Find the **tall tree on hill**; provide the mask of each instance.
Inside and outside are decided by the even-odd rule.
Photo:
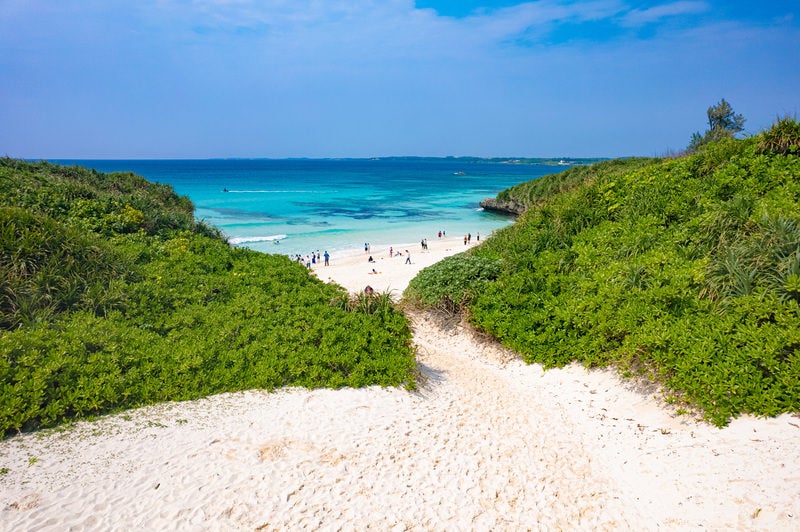
[[[700,147],[710,142],[714,142],[726,138],[734,138],[736,134],[742,131],[745,119],[741,114],[734,113],[732,106],[723,98],[717,105],[709,107],[707,111],[709,128],[702,135],[698,132],[693,133],[690,143],[687,150],[690,153],[696,152]]]

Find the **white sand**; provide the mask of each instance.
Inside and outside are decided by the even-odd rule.
[[[507,352],[476,337],[459,324],[438,322],[424,314],[413,317],[423,383],[418,392],[378,388],[310,391],[292,388],[271,394],[255,391],[145,408],[56,431],[28,434],[0,442],[0,497],[0,530],[293,530],[297,529],[350,530],[683,530],[687,529],[800,530],[800,418],[787,415],[774,419],[741,418],[722,430],[673,414],[648,393],[634,389],[608,371],[587,371],[577,366],[543,372],[540,367],[524,365]],[[342,264],[329,267],[341,284],[359,289],[365,273]],[[401,265],[385,258],[385,286],[402,291]],[[438,256],[432,241],[430,256]]]
[[[329,267],[319,264],[312,265],[312,269],[317,276],[324,281],[333,281],[353,292],[363,291],[368,285],[378,292],[390,292],[394,299],[401,299],[403,291],[420,270],[437,262],[448,256],[463,252],[478,244],[475,234],[466,246],[462,235],[458,237],[434,238],[428,240],[428,250],[423,250],[420,243],[394,245],[392,256],[390,256],[390,246],[372,246],[370,251],[365,254],[364,249],[332,254]],[[411,263],[406,263],[407,256],[406,251],[410,254]],[[375,263],[367,262],[371,255]]]

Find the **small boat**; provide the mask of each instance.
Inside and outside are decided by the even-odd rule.
[[[467,174],[463,171],[456,171],[458,172],[454,172],[453,175],[465,175]]]

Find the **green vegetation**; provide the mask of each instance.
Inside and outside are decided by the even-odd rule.
[[[528,202],[532,207],[512,226],[499,232],[473,251],[425,269],[410,285],[406,294],[413,302],[464,309],[472,325],[494,336],[529,361],[556,367],[577,360],[588,366],[616,366],[623,374],[643,376],[663,385],[666,399],[694,408],[720,427],[739,414],[773,415],[800,410],[800,164],[797,122],[786,118],[762,134],[741,141],[730,138],[706,144],[694,155],[672,160],[618,160],[570,170],[500,193],[508,199]],[[486,270],[476,270],[473,264],[486,264]]]
[[[414,387],[414,359],[408,322],[385,295],[349,297],[343,289],[322,282],[288,259],[230,247],[217,231],[193,220],[191,202],[170,189],[129,173],[104,174],[87,169],[1,159],[0,172],[0,433],[51,426],[63,421],[163,401],[192,399],[222,392],[257,388],[272,389],[287,385],[326,387],[377,385]]]
[[[549,175],[545,178],[537,179],[516,185],[499,193],[496,198],[500,202],[515,202],[527,209],[540,206],[551,200],[554,196],[571,191],[590,182],[599,173],[610,176],[629,172],[636,168],[645,166],[661,159],[619,159],[601,162],[590,166],[578,166],[557,174]]]
[[[724,139],[733,138],[744,129],[745,118],[740,114],[734,113],[731,105],[723,98],[718,104],[707,109],[707,114],[709,127],[702,135],[698,132],[693,134],[689,145],[687,149],[688,153],[695,153],[703,146],[711,142],[717,142]]]
[[[787,116],[778,119],[771,129],[763,133],[760,138],[757,148],[758,153],[770,154],[771,153],[785,155],[800,155],[800,122]]]
[[[501,271],[501,262],[495,259],[468,255],[458,255],[443,259],[435,267],[423,269],[415,278],[403,295],[410,304],[417,306],[437,307],[448,312],[455,312],[460,310],[474,299],[486,286],[490,282],[497,279]]]

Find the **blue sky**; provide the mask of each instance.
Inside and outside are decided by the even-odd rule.
[[[754,2],[697,0],[647,2],[620,0],[565,1],[389,0],[0,0],[0,155],[30,158],[147,158],[447,156],[608,157],[663,154],[686,147],[693,132],[705,129],[706,109],[724,98],[747,119],[746,132],[753,134],[769,126],[779,115],[800,115],[800,0]]]

